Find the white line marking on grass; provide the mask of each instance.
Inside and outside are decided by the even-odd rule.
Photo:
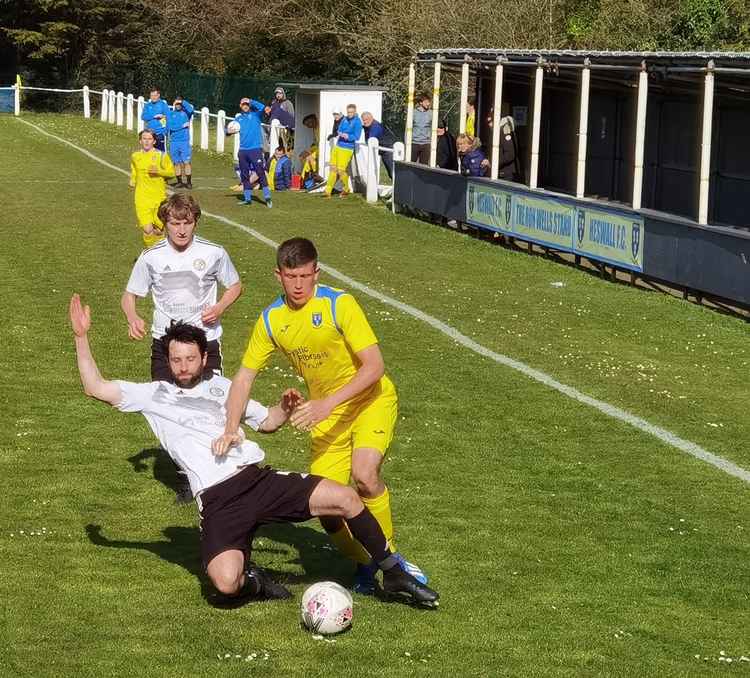
[[[616,419],[656,438],[662,442],[709,464],[730,475],[750,484],[750,472],[688,440],[681,438],[672,432],[620,408],[585,394],[575,388],[559,382],[549,375],[526,364],[487,348],[438,319],[410,305],[393,298],[359,282],[331,267],[321,263],[320,268],[331,276],[353,288],[431,326],[471,351],[517,371],[534,380],[572,399],[589,406],[610,417]],[[19,118],[14,118],[45,135],[73,148],[93,160],[125,175],[130,175],[127,171],[110,163],[69,141],[48,132],[34,124]],[[279,244],[255,230],[221,215],[203,211],[204,215],[241,230],[274,250]]]

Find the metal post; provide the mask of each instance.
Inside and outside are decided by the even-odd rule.
[[[437,136],[437,130],[439,111],[440,85],[441,69],[441,63],[436,61],[434,67],[433,93],[432,104],[433,113],[432,116],[432,124],[430,148],[430,159],[429,166],[434,168],[436,164]]]
[[[493,124],[491,167],[491,179],[497,179],[499,172],[500,148],[500,136],[501,132],[500,127],[503,81],[503,67],[502,63],[498,63],[496,67]]]
[[[542,59],[540,58],[536,69],[533,108],[534,106],[533,117],[532,140],[530,170],[529,187],[535,189],[538,185],[539,147],[540,139],[541,114],[543,83],[543,74]]]
[[[636,133],[635,150],[635,156],[633,180],[633,186],[632,207],[637,210],[641,208],[643,179],[643,171],[645,140],[646,115],[647,111],[648,87],[648,75],[644,61],[639,75],[637,108]]]
[[[108,104],[108,90],[104,89],[102,91],[102,99],[100,117],[101,122],[106,122],[107,118]]]
[[[705,77],[703,112],[702,137],[700,173],[699,198],[698,223],[704,225],[708,223],[708,217],[710,182],[711,148],[713,120],[714,80],[714,63],[712,59],[708,64],[708,68]]]
[[[584,67],[581,73],[580,108],[578,144],[578,158],[577,171],[576,198],[583,198],[585,193],[586,162],[587,146],[587,135],[590,87],[590,61],[587,57],[584,62]]]
[[[134,122],[133,119],[133,114],[134,98],[131,92],[126,96],[126,128],[128,131],[132,131]]]
[[[415,63],[410,63],[409,68],[408,83],[407,106],[407,113],[405,129],[405,157],[409,162],[411,159],[411,154],[413,126],[415,87]]]
[[[136,110],[137,116],[137,132],[140,133],[144,128],[144,122],[142,118],[142,115],[145,103],[143,96],[138,96],[137,101],[137,106]]]
[[[118,91],[116,97],[116,125],[122,127],[124,123],[124,95],[122,91]]]
[[[200,148],[203,150],[208,150],[209,130],[209,109],[204,106],[201,110],[200,142]]]
[[[405,159],[405,145],[400,142],[396,142],[393,146],[393,171],[392,184],[391,205],[393,214],[397,213],[395,196],[396,184],[396,178],[397,172],[396,163]]]
[[[216,153],[224,153],[224,148],[226,121],[226,114],[224,110],[219,110],[217,114],[216,141]]]
[[[88,85],[84,85],[83,90],[83,114],[86,119],[91,118],[90,99],[90,93]]]
[[[469,63],[465,62],[462,66],[461,85],[460,115],[459,122],[459,133],[465,133],[466,129],[467,107],[468,99],[469,77]]]

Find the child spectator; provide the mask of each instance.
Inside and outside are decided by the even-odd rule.
[[[470,97],[467,102],[467,117],[466,121],[465,132],[468,136],[475,137],[476,135],[476,100],[474,97]]]
[[[489,162],[480,148],[480,144],[479,140],[466,134],[459,134],[457,138],[457,148],[461,166],[461,173],[466,176],[477,177],[489,175]]]
[[[268,179],[271,190],[278,191],[290,190],[292,180],[292,163],[286,153],[284,146],[280,145],[275,151],[269,166]]]

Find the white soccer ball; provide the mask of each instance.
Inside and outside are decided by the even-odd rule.
[[[234,134],[240,132],[240,124],[236,120],[232,120],[227,124],[226,129],[229,134]]]
[[[324,581],[311,585],[303,594],[301,605],[301,622],[306,629],[314,633],[325,635],[330,635],[342,632],[351,626],[353,614],[353,603],[351,594],[342,586],[334,582]]]

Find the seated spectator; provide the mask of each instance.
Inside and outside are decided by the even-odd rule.
[[[284,146],[280,145],[276,149],[270,162],[268,174],[269,185],[272,190],[277,191],[290,190],[292,181],[292,164],[290,159],[287,155]]]
[[[362,113],[361,117],[365,135],[365,141],[372,137],[378,139],[379,145],[388,148],[392,148],[395,141],[395,135],[378,121],[374,119],[373,115],[366,111]],[[389,152],[379,151],[379,153],[388,175],[392,180],[393,160],[393,155]]]
[[[443,118],[438,125],[437,130],[436,166],[445,169],[456,171],[458,170],[458,163],[455,137],[449,132],[447,121]]]
[[[459,134],[457,138],[457,148],[461,166],[461,173],[466,176],[477,177],[488,175],[490,165],[481,149],[479,140],[466,134]]]
[[[417,99],[417,105],[414,110],[412,129],[411,161],[422,164],[429,164],[433,112],[431,109],[431,98],[426,94],[421,94]]]
[[[467,115],[465,129],[466,134],[472,137],[476,137],[476,100],[474,97],[470,97],[467,101]]]
[[[303,117],[302,124],[313,132],[313,141],[309,148],[302,151],[299,156],[300,161],[302,164],[302,170],[301,175],[304,184],[304,177],[309,174],[316,175],[318,170],[317,164],[318,160],[319,136],[319,123],[316,114],[310,114]]]

